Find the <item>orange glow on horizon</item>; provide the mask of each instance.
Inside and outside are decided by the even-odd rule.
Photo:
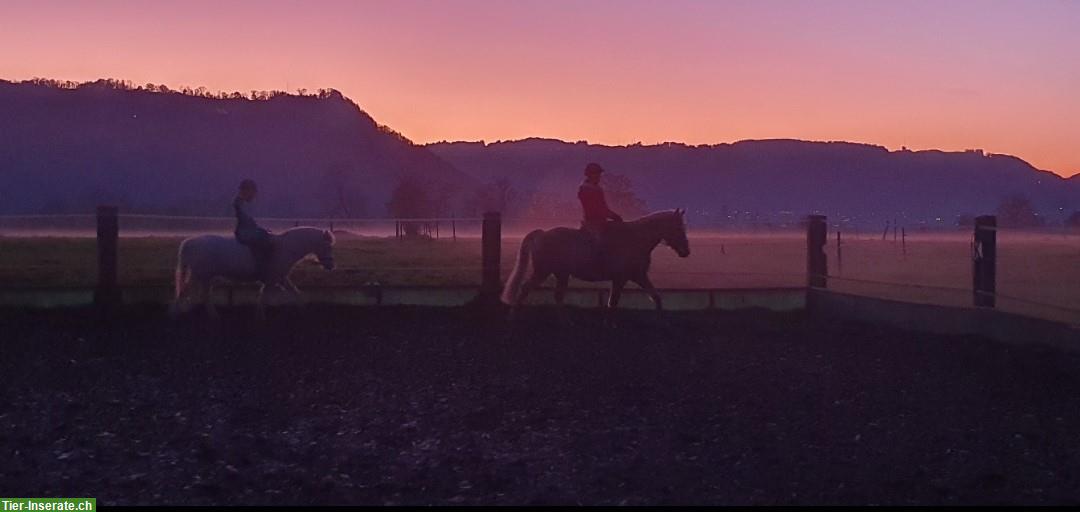
[[[419,143],[447,140],[510,140],[536,136],[614,145],[668,142],[707,144],[769,138],[863,142],[898,149],[982,150],[1019,156],[1036,167],[1069,176],[1080,173],[1080,30],[1080,3],[950,2],[913,1],[898,5],[858,2],[639,2],[627,1],[477,2],[296,2],[147,4],[126,2],[13,2],[0,6],[1,79],[41,77],[82,81],[103,78],[231,91],[336,88],[378,120]]]

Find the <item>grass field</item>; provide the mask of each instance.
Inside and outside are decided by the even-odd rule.
[[[390,285],[471,285],[480,283],[480,242],[478,238],[460,238],[456,240],[399,240],[392,238],[341,238],[335,247],[336,271],[327,273],[313,261],[301,262],[293,275],[298,286],[356,286],[375,281]],[[744,237],[730,240],[702,240],[694,246],[695,253],[688,259],[680,259],[665,246],[654,251],[654,280],[661,287],[730,287],[801,286],[805,279],[802,273],[805,250],[796,237]],[[96,243],[90,238],[34,237],[0,237],[0,282],[14,286],[92,286],[96,281]],[[168,237],[120,238],[120,283],[127,286],[170,285],[180,238]],[[505,237],[502,251],[503,275],[508,275],[514,263],[521,238]]]
[[[905,245],[890,240],[845,238],[838,255],[834,234],[827,246],[831,289],[893,299],[962,306],[971,305],[971,246],[966,234],[921,234],[909,236]],[[357,286],[376,281],[386,285],[474,285],[480,282],[480,244],[477,238],[402,241],[392,238],[340,237],[335,250],[338,270],[326,273],[315,262],[301,262],[293,277],[299,286]],[[653,279],[661,288],[748,288],[801,286],[805,284],[805,240],[800,232],[768,235],[718,234],[691,237],[692,256],[683,260],[663,245],[654,252]],[[999,240],[998,291],[1001,295],[1080,310],[1080,236],[1000,231]],[[92,238],[34,237],[0,237],[0,284],[19,287],[92,286],[96,279],[96,244]],[[170,286],[180,237],[136,237],[120,239],[120,282],[126,286]],[[1080,323],[1080,314],[1003,298],[998,303],[1004,309]],[[512,267],[521,238],[504,236],[502,264],[504,278]],[[572,282],[576,286],[591,286],[581,282]]]

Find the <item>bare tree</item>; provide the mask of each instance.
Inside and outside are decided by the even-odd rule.
[[[580,207],[575,197],[568,193],[562,193],[556,194],[545,191],[540,191],[532,193],[523,209],[523,216],[529,218],[572,223],[580,218]]]
[[[999,225],[1009,227],[1033,227],[1042,225],[1043,223],[1027,197],[1019,194],[1014,194],[1005,198],[997,208],[997,213]]]
[[[507,178],[500,178],[492,182],[483,185],[474,190],[467,202],[467,207],[472,214],[481,214],[488,211],[498,211],[506,215],[514,208],[517,197],[517,192]]]
[[[387,204],[387,210],[391,216],[398,218],[416,219],[430,217],[432,213],[432,201],[431,196],[423,180],[413,175],[407,175],[400,179],[392,192],[390,200]],[[403,224],[406,236],[414,237],[419,235],[420,223],[412,222],[407,222]]]
[[[1073,229],[1080,229],[1080,210],[1076,210],[1065,221],[1066,226]]]
[[[633,189],[632,181],[626,176],[619,174],[606,174],[603,179],[606,199],[610,208],[628,219],[639,217],[648,213],[645,201],[636,195]]]
[[[328,209],[328,215],[332,217],[350,218],[365,215],[366,203],[361,189],[357,184],[355,179],[357,175],[352,166],[346,163],[338,163],[329,166],[323,174],[321,184],[321,190],[320,194],[326,202]]]

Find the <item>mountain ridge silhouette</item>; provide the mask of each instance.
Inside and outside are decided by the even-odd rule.
[[[238,180],[251,177],[261,183],[260,213],[277,216],[383,216],[392,189],[405,176],[416,176],[447,198],[443,214],[467,211],[470,194],[485,183],[506,178],[516,190],[519,203],[536,194],[549,194],[572,202],[583,166],[593,160],[631,179],[637,192],[652,209],[687,207],[694,221],[773,220],[816,212],[873,224],[892,219],[949,225],[959,216],[991,213],[1007,197],[1024,196],[1050,223],[1080,208],[1080,175],[1067,179],[1036,168],[1016,156],[967,152],[889,150],[881,146],[859,142],[770,139],[699,145],[674,142],[617,146],[535,137],[512,141],[415,143],[378,122],[338,91],[327,89],[311,95],[274,92],[211,94],[202,89],[177,91],[151,85],[137,87],[114,79],[77,83],[42,80],[18,82],[0,83],[0,214],[45,213],[87,213],[100,203],[118,204],[125,211],[226,216]]]
[[[423,147],[378,123],[357,105],[332,89],[310,96],[258,92],[260,99],[208,97],[173,91],[134,89],[115,80],[69,85],[0,81],[0,198],[0,213],[62,213],[89,212],[99,203],[119,204],[124,211],[207,215],[230,214],[231,199],[241,178],[253,178],[260,183],[259,209],[265,214],[288,216],[366,215],[383,216],[386,198],[398,180],[411,172],[449,189],[472,187],[472,179]]]
[[[1018,157],[974,150],[955,152],[936,150],[889,150],[883,146],[845,141],[805,141],[793,139],[746,140],[730,143],[692,145],[680,143],[639,144],[616,146],[542,138],[528,138],[520,140],[492,142],[437,142],[425,146],[482,182],[506,177],[522,188],[548,191],[566,189],[579,179],[585,162],[597,161],[610,172],[622,174],[633,180],[634,187],[653,209],[687,206],[697,217],[719,221],[729,218],[775,220],[780,212],[810,213],[817,212],[874,224],[889,220],[952,225],[957,217],[991,213],[1009,196],[1027,197],[1046,220],[1052,223],[1080,208],[1080,180],[1037,169]]]

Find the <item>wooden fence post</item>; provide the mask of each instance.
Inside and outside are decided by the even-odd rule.
[[[97,232],[96,236],[98,259],[98,278],[94,296],[94,302],[97,307],[108,309],[120,304],[120,291],[118,285],[117,265],[118,261],[118,208],[114,206],[97,206]]]
[[[809,215],[807,219],[807,267],[808,287],[826,288],[827,264],[827,258],[824,249],[827,239],[827,230],[826,217],[822,215]]]
[[[492,303],[497,302],[502,286],[500,278],[501,254],[501,212],[486,212],[483,217],[482,234],[482,277],[480,295],[480,301]]]
[[[974,238],[972,250],[973,264],[973,283],[974,305],[978,307],[995,308],[996,274],[996,216],[987,215],[975,218]]]
[[[836,234],[836,244],[837,266],[838,274],[842,276],[842,245],[841,232],[839,229]]]

